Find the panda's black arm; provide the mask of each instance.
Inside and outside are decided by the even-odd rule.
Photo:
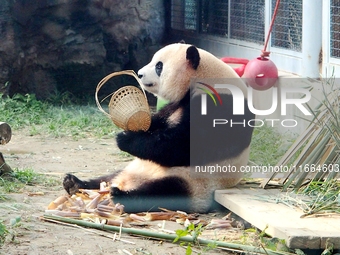
[[[125,131],[118,134],[116,139],[118,147],[123,151],[127,152],[132,155],[140,158],[153,161],[161,165],[170,167],[175,166],[190,166],[190,144],[189,125],[181,125],[172,128],[158,129],[146,132],[142,131],[137,132],[129,131]]]
[[[118,134],[117,139],[117,144],[120,149],[132,155],[143,159],[150,160],[164,166],[190,166],[190,143],[189,136],[178,135],[179,130],[172,130],[174,129],[165,131],[163,130],[156,130],[152,132],[133,132],[129,131]]]
[[[190,166],[190,109],[189,105],[190,101],[190,92],[188,92],[181,101],[175,103],[171,103],[152,116],[151,126],[148,131],[144,132],[144,131],[135,132],[131,131],[125,131],[117,135],[117,144],[120,149],[142,159],[150,160],[164,166]],[[179,109],[181,113],[179,116],[178,123],[174,124],[169,121],[170,116],[177,112]]]
[[[168,126],[167,120],[172,113],[178,108],[178,104],[170,103],[172,104],[170,104],[163,108],[158,112],[156,114],[152,115],[151,125],[149,129],[148,128],[148,132],[153,132],[153,131],[161,129],[162,130],[166,129]]]

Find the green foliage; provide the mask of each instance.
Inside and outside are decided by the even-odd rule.
[[[11,193],[18,192],[27,185],[41,185],[49,187],[53,186],[60,185],[60,181],[54,178],[45,176],[44,174],[37,173],[32,169],[28,168],[23,170],[16,169],[11,173],[5,176],[0,177],[0,193]],[[8,198],[4,195],[0,195],[0,200],[5,200]]]
[[[60,93],[59,91],[55,91],[54,93],[50,95],[48,99],[46,99],[46,102],[56,106],[63,105],[71,105],[75,103],[76,101],[78,104],[78,99],[75,98],[70,92],[66,92]]]
[[[38,182],[38,180],[41,176],[41,175],[36,173],[31,169],[25,169],[23,170],[17,170],[13,172],[13,177],[19,181],[27,185],[32,185]]]
[[[24,184],[18,181],[14,180],[10,178],[8,177],[10,176],[6,176],[4,177],[0,177],[0,192],[7,193],[17,192],[23,188],[24,186]],[[4,201],[5,200],[8,198],[4,195],[2,195]]]
[[[313,181],[309,183],[306,187],[301,188],[298,192],[298,194],[302,194],[306,196],[300,203],[300,206],[303,210],[305,214],[303,216],[315,214],[330,214],[335,213],[340,214],[340,182],[336,179],[332,179],[327,181]]]
[[[0,221],[0,249],[1,247],[4,243],[6,239],[6,237],[8,233],[7,227],[4,225],[2,221]]]
[[[20,132],[28,132],[28,135],[48,135],[54,137],[59,137],[70,136],[75,139],[92,136],[97,137],[104,137],[113,134],[117,129],[113,124],[111,120],[98,111],[93,99],[92,104],[73,104],[68,94],[58,95],[54,98],[48,101],[38,101],[34,95],[27,94],[25,95],[16,95],[11,98],[0,95],[3,98],[0,101],[0,120],[5,121],[10,125],[13,130],[20,130]]]
[[[192,245],[199,245],[198,238],[202,233],[204,229],[202,224],[198,224],[196,227],[193,223],[190,223],[186,229],[180,229],[175,231],[175,232],[177,236],[174,240],[173,243],[177,242],[183,237],[190,235],[193,237],[193,243],[187,242],[181,242],[180,245],[182,246],[186,246],[186,255],[191,255],[193,251],[192,249]],[[217,245],[214,243],[209,243],[207,246],[202,249],[203,252],[211,250],[217,248]],[[197,253],[200,254],[202,253]]]
[[[279,252],[288,252],[290,251],[288,247],[287,248],[286,243],[284,239],[273,238],[267,235],[265,231],[266,231],[267,227],[261,231],[258,230],[260,229],[254,228],[250,228],[243,231],[243,235],[241,237],[239,241],[243,244],[247,245],[251,245],[255,247],[260,247],[268,249],[272,251],[277,251],[278,253],[276,254],[282,254]]]
[[[8,196],[5,194],[1,194],[0,192],[0,202],[3,201],[4,201],[8,200]],[[0,184],[1,182],[1,177],[0,179]]]
[[[6,241],[14,242],[17,235],[16,227],[17,228],[21,226],[21,217],[19,216],[10,219],[9,224],[7,227],[1,220],[0,223],[0,247],[3,246]]]
[[[21,217],[19,216],[18,216],[17,217],[10,219],[10,226],[12,227],[16,227],[20,225],[21,221]]]
[[[12,98],[0,96],[3,97],[0,103],[1,121],[5,121],[9,123],[14,129],[33,124],[33,123],[38,124],[42,124],[42,120],[40,116],[43,116],[46,112],[46,108],[43,103],[37,100],[34,95],[28,95],[24,96],[19,94],[12,97]]]
[[[334,250],[334,247],[333,243],[329,242],[329,239],[327,239],[326,242],[326,246],[325,250],[320,254],[323,255],[332,255]]]
[[[18,216],[17,217],[10,219],[10,224],[11,225],[7,226],[2,222],[4,221],[0,221],[0,248],[5,243],[6,239],[7,236],[10,235],[12,236],[11,239],[13,241],[15,237],[16,233],[14,229],[15,228],[19,226],[21,222],[21,218],[22,217]]]

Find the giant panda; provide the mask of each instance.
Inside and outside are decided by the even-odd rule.
[[[247,108],[247,87],[231,67],[207,51],[185,43],[174,43],[164,47],[154,54],[152,61],[138,71],[138,77],[146,90],[170,102],[166,106],[152,116],[151,126],[148,131],[122,131],[116,136],[117,145],[122,150],[136,157],[123,170],[94,179],[83,181],[70,174],[66,175],[63,182],[64,189],[70,194],[74,194],[81,188],[96,189],[103,180],[112,184],[111,193],[114,203],[123,203],[126,212],[154,211],[162,208],[192,212],[208,212],[214,203],[213,194],[216,189],[223,189],[235,186],[242,178],[240,167],[247,164],[249,155],[249,149],[253,128],[247,125],[221,126],[219,132],[224,132],[214,141],[210,141],[212,135],[215,131],[212,125],[212,120],[217,109],[212,100],[207,100],[208,115],[202,116],[200,107],[202,90],[195,88],[195,84],[201,84],[208,79],[223,78],[231,79],[234,85],[243,92],[245,110],[243,115],[236,116],[241,123],[246,123],[255,117]],[[205,172],[195,175],[191,164],[197,164],[204,165],[217,163],[231,166],[238,170],[231,173],[210,174]],[[233,118],[233,98],[231,92],[225,89],[218,92],[224,104],[223,116],[227,119]],[[192,157],[190,151],[194,145],[197,155]]]

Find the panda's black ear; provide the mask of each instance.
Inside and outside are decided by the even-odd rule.
[[[199,64],[200,60],[200,58],[198,50],[195,46],[191,46],[187,49],[186,54],[186,58],[189,62],[192,67],[192,68],[196,70]]]
[[[178,42],[178,43],[183,44],[185,44],[185,41],[183,39]]]

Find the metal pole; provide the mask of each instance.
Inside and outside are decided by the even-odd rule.
[[[319,69],[319,55],[321,50],[322,44],[322,0],[303,0],[302,17],[302,76],[305,77],[317,78],[320,76]]]

